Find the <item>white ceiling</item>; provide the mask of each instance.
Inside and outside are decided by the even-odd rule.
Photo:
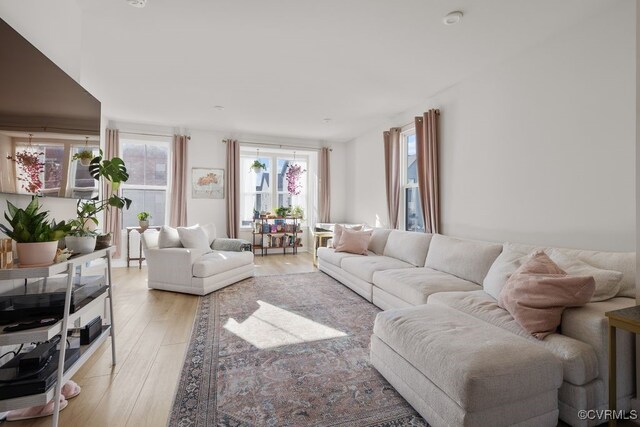
[[[129,7],[124,0],[78,0],[83,10],[81,82],[102,102],[105,114],[116,120],[254,134],[339,141],[351,139],[374,127],[383,120],[424,102],[430,96],[454,84],[475,71],[520,52],[585,18],[615,4],[609,0],[314,0],[149,0],[145,9]],[[461,25],[443,26],[441,17],[457,8],[465,13]],[[215,105],[225,106],[223,111],[214,110]],[[333,119],[327,125],[323,118]]]

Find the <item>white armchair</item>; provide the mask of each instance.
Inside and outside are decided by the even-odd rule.
[[[230,251],[177,248],[158,248],[159,231],[148,229],[141,236],[148,269],[148,287],[151,288],[200,295],[204,295],[254,275],[253,253],[249,251]],[[217,248],[215,240],[211,247]],[[236,245],[239,249],[243,245]]]

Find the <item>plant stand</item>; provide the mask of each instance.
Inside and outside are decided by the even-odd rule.
[[[298,248],[303,246],[300,238],[298,237],[302,232],[300,225],[299,218],[295,217],[283,217],[279,218],[259,218],[254,220],[252,224],[252,246],[254,255],[267,255],[274,252],[268,252],[271,250],[282,251],[282,254],[288,254],[287,249],[292,254],[297,254]]]

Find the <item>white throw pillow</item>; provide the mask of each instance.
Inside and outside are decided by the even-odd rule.
[[[497,300],[508,279],[528,258],[528,253],[523,253],[510,243],[504,243],[502,252],[494,261],[486,275],[483,281],[483,290]]]
[[[203,249],[209,249],[209,238],[207,234],[203,228],[198,225],[190,227],[178,227],[177,229],[182,246],[186,248]]]
[[[200,227],[204,230],[208,237],[209,245],[210,246],[216,238],[217,236],[217,232],[215,224],[211,223],[210,224],[206,224]]]
[[[549,257],[562,269],[569,275],[576,276],[592,276],[595,280],[595,291],[591,299],[592,302],[608,300],[616,296],[620,290],[621,282],[623,274],[617,271],[600,269],[578,259],[564,253],[560,250],[555,248],[548,251]]]
[[[175,228],[167,226],[162,226],[159,232],[158,241],[158,248],[169,248],[182,247],[181,241],[178,232]]]

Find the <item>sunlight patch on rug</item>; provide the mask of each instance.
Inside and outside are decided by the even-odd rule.
[[[259,308],[244,321],[240,322],[230,317],[224,325],[225,329],[260,349],[265,349],[289,345],[323,340],[348,336],[345,333],[263,301],[258,300]]]

